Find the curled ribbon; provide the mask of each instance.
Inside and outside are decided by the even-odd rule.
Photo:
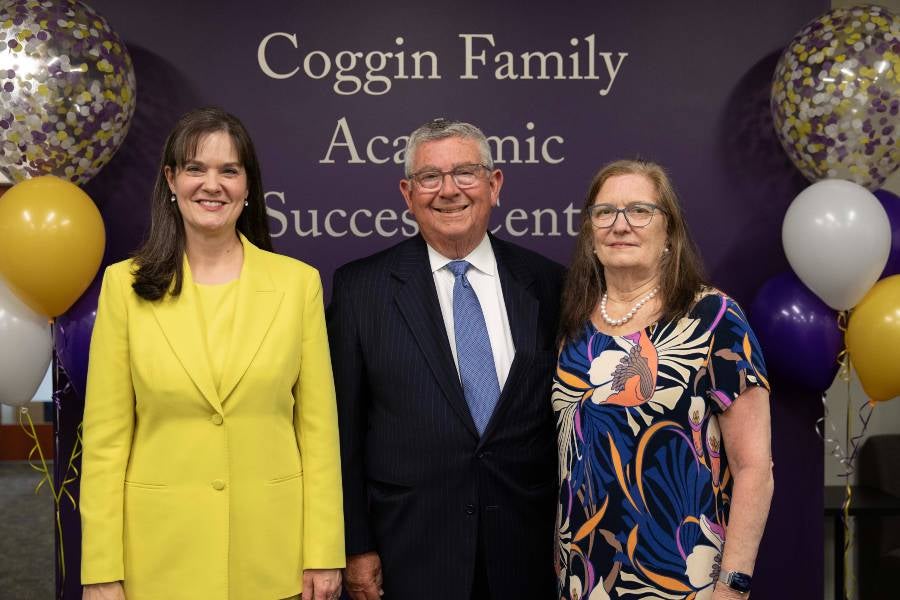
[[[855,579],[850,562],[850,552],[852,545],[849,524],[849,512],[852,500],[851,477],[855,470],[855,462],[870,419],[874,410],[874,402],[869,398],[857,409],[857,416],[861,426],[859,433],[854,436],[852,432],[852,395],[851,391],[852,369],[851,357],[845,344],[837,359],[839,364],[838,378],[847,384],[847,405],[844,436],[846,450],[841,446],[835,426],[828,419],[827,394],[822,394],[823,417],[817,420],[815,428],[818,435],[831,450],[830,454],[843,466],[843,472],[837,475],[845,479],[845,496],[842,505],[842,518],[845,542],[843,550],[844,570],[849,575],[845,580],[841,598],[850,598],[850,591],[854,586]],[[845,333],[851,312],[845,310],[838,313],[838,328]],[[830,435],[826,435],[826,429],[830,429]]]
[[[64,546],[62,531],[60,509],[63,497],[68,498],[73,508],[77,510],[77,502],[67,487],[78,481],[79,473],[75,463],[81,452],[82,445],[81,424],[76,428],[76,436],[62,480],[57,488],[49,468],[32,419],[26,407],[21,407],[18,412],[18,424],[28,438],[32,440],[33,445],[27,456],[28,465],[42,476],[33,493],[38,494],[45,482],[53,498],[58,540],[58,557],[60,568],[61,582],[65,582],[66,572]],[[71,385],[67,382],[63,389],[53,391],[53,399],[57,409],[59,409],[59,398],[71,389]],[[56,367],[65,372],[58,363]]]

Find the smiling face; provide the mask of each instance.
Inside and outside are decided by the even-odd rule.
[[[618,214],[615,221],[611,227],[593,229],[593,245],[594,251],[607,273],[618,270],[644,278],[658,274],[667,243],[666,226],[666,216],[661,212],[656,212],[648,225],[640,228],[630,226],[623,214]],[[610,204],[620,209],[635,203],[659,204],[657,191],[652,181],[643,175],[631,174],[612,176],[605,181],[594,199],[593,204]]]
[[[235,232],[237,222],[249,193],[246,174],[230,135],[222,130],[202,136],[197,142],[196,155],[174,170],[170,167],[165,167],[165,173],[170,189],[177,199],[178,208],[183,220],[187,241],[196,236],[213,236]]]
[[[483,238],[487,230],[491,210],[497,203],[503,178],[499,170],[490,171],[480,169],[476,183],[471,187],[459,188],[450,175],[444,175],[440,189],[433,191],[424,190],[412,179],[405,179],[400,182],[400,188],[408,207],[418,224],[423,237],[429,245],[448,258],[462,258],[471,252]],[[478,143],[474,140],[461,137],[449,137],[442,139],[424,142],[417,146],[411,170],[413,175],[428,171],[448,172],[460,166],[478,164],[482,162]]]

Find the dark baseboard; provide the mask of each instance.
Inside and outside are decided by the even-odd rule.
[[[0,425],[0,460],[26,460],[34,445],[34,441],[28,437],[19,425]],[[54,453],[54,436],[52,424],[35,424],[35,428],[45,460],[52,460]],[[32,459],[39,460],[36,452]]]

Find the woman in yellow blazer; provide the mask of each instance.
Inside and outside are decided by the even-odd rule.
[[[218,109],[201,109],[183,116],[167,140],[154,195],[149,239],[134,258],[106,269],[91,346],[84,424],[83,472],[81,481],[82,573],[85,599],[170,600],[252,600],[293,598],[302,592],[304,600],[337,599],[345,556],[336,410],[319,275],[310,265],[266,251],[271,248],[257,158],[248,134],[238,119]]]

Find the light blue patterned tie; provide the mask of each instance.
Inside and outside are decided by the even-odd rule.
[[[470,265],[468,261],[452,261],[447,266],[455,276],[453,292],[453,313],[456,351],[460,374],[464,395],[479,434],[483,434],[498,400],[500,392],[492,351],[483,312],[475,292],[465,274]]]

